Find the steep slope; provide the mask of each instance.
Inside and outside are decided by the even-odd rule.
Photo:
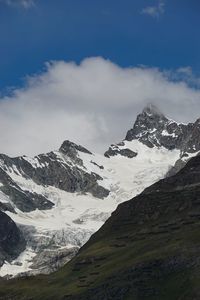
[[[16,223],[26,239],[27,243],[26,250],[15,260],[4,264],[0,271],[0,276],[11,275],[16,275],[23,272],[40,273],[48,273],[55,270],[73,257],[80,247],[88,240],[91,235],[101,227],[120,202],[124,202],[140,193],[148,186],[165,176],[169,171],[175,173],[184,165],[186,160],[199,152],[200,131],[198,122],[186,125],[176,123],[170,120],[161,113],[153,105],[146,107],[138,117],[132,129],[128,132],[125,140],[118,144],[111,146],[104,156],[92,153],[83,147],[68,141],[64,142],[58,151],[54,151],[31,158],[25,157],[10,158],[5,155],[0,155],[0,208]],[[171,169],[177,161],[175,168]]]
[[[164,179],[146,189],[140,195],[129,201],[120,204],[117,209],[98,232],[94,234],[82,248],[74,259],[59,271],[46,277],[41,277],[18,279],[0,284],[0,299],[22,299],[26,300],[53,299],[90,300],[125,299],[180,300],[200,299],[200,261],[199,257],[200,241],[200,233],[199,229],[200,221],[200,156],[196,156],[178,173],[172,177]]]
[[[156,147],[163,147],[169,150],[177,149],[180,150],[180,157],[188,157],[200,151],[200,119],[196,120],[196,122],[192,123],[185,124],[176,122],[168,118],[161,113],[154,105],[151,104],[144,108],[143,112],[137,116],[136,122],[134,124],[133,128],[128,131],[124,141],[132,141],[137,140],[147,146],[151,148]],[[107,156],[112,156],[118,154],[125,155],[120,151],[124,150],[124,142],[112,146],[105,154]],[[115,150],[114,153],[110,151]]]
[[[199,141],[195,137],[194,131],[198,132],[197,135],[199,134],[198,129],[198,120],[194,123],[185,124],[179,123],[169,119],[165,116],[153,105],[149,105],[143,110],[142,114],[138,115],[137,119],[133,127],[133,129],[129,130],[125,138],[130,141],[135,139],[139,139],[143,143],[148,145],[151,147],[158,146],[162,146],[170,150],[175,148],[181,150],[181,152],[194,152],[199,149]]]
[[[25,250],[25,241],[15,223],[4,213],[0,211],[0,266],[2,266],[5,261],[11,261],[19,255],[21,251]]]

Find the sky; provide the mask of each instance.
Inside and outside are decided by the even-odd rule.
[[[0,145],[0,151],[12,156],[25,154],[31,155],[59,148],[63,140],[69,139],[85,146],[94,151],[101,152],[105,151],[109,144],[122,140],[128,129],[132,127],[136,116],[148,102],[154,103],[170,117],[183,122],[191,121],[200,116],[200,41],[199,37],[200,19],[200,5],[199,0],[63,0],[0,0]]]

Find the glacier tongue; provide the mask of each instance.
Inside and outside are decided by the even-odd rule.
[[[9,275],[15,275],[26,272],[34,274],[38,273],[47,273],[56,270],[56,268],[67,262],[76,252],[90,237],[93,233],[99,229],[117,206],[121,202],[128,200],[141,192],[145,188],[164,176],[175,163],[180,155],[180,151],[175,149],[170,151],[163,147],[156,147],[150,148],[137,140],[125,141],[118,146],[119,150],[128,149],[138,155],[131,158],[119,155],[109,158],[78,149],[75,158],[79,164],[79,169],[90,175],[94,173],[98,184],[105,190],[111,191],[108,196],[101,199],[96,197],[89,192],[69,192],[54,186],[36,183],[31,177],[26,176],[15,167],[9,167],[6,172],[22,191],[28,191],[34,194],[41,195],[54,204],[53,208],[43,210],[37,209],[28,212],[22,211],[15,206],[13,211],[6,212],[15,222],[24,234],[27,241],[27,249],[14,261],[10,265],[7,261],[0,271],[0,276]],[[48,164],[43,162],[33,160],[26,158],[29,163],[34,164],[34,168],[48,168]],[[1,198],[5,202],[7,196]],[[58,157],[62,162],[62,155]],[[71,168],[75,168],[72,161]]]

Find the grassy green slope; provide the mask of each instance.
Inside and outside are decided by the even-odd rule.
[[[95,234],[72,261],[53,275],[19,279],[0,283],[0,299],[40,300],[63,299],[81,300],[88,299],[95,300],[120,299],[179,300],[200,299],[200,187],[200,157],[196,157],[180,172],[173,177],[163,180],[146,190],[136,198],[120,205],[103,227]]]

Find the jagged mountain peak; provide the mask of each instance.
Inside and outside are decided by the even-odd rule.
[[[198,118],[195,123],[196,126],[200,126],[200,118]]]
[[[200,119],[193,123],[185,124],[176,122],[168,118],[153,104],[149,104],[143,109],[142,113],[138,115],[134,124],[133,128],[128,131],[125,140],[130,141],[134,140],[138,140],[144,144],[149,147],[163,147],[169,150],[176,149],[181,151],[181,153],[192,153],[196,152],[200,150]]]
[[[128,131],[125,140],[126,140],[130,141],[135,139],[139,139],[150,147],[153,147],[154,145],[150,139],[148,139],[149,135],[156,132],[157,131],[162,132],[167,126],[171,121],[162,113],[160,111],[155,105],[149,103],[137,117],[132,129]]]
[[[148,104],[137,117],[135,122],[133,126],[127,133],[125,138],[122,143],[119,143],[111,146],[107,152],[105,152],[105,156],[109,157],[114,156],[119,154],[131,158],[135,156],[134,153],[130,153],[129,144],[126,142],[138,141],[146,146],[150,148],[156,147],[158,148],[163,147],[169,150],[175,149],[180,151],[180,157],[187,156],[190,154],[198,153],[200,150],[200,118],[196,120],[196,122],[187,124],[179,123],[167,117],[153,104]]]
[[[93,154],[91,152],[82,146],[81,145],[77,145],[77,144],[71,141],[67,140],[65,140],[62,144],[59,150],[61,152],[64,154],[66,154],[70,155],[70,153],[76,151],[74,152],[78,151],[89,154]]]
[[[107,157],[114,156],[119,154],[130,158],[134,157],[138,154],[134,151],[130,151],[125,145],[127,141],[130,142],[136,140],[142,143],[150,148],[156,147],[160,147],[162,146],[169,150],[178,148],[179,149],[175,142],[176,139],[178,139],[180,134],[181,134],[181,130],[176,122],[169,119],[153,104],[147,104],[142,111],[137,117],[135,122],[133,126],[127,133],[125,138],[123,142],[115,145],[111,145],[108,151],[106,151],[104,155]]]

